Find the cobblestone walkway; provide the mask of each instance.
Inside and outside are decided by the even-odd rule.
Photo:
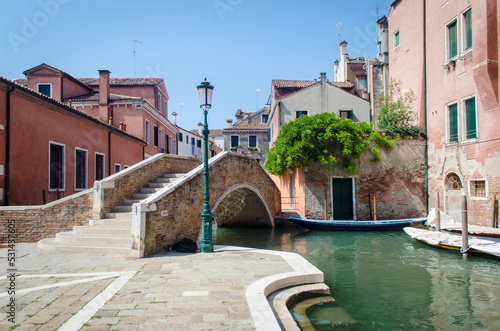
[[[245,296],[247,286],[264,277],[293,271],[281,256],[241,251],[220,251],[210,254],[185,254],[170,252],[143,259],[137,259],[101,254],[86,255],[71,253],[51,253],[39,250],[35,244],[17,244],[15,265],[16,276],[11,280],[7,258],[7,249],[0,249],[0,262],[3,272],[0,282],[0,330],[46,330],[166,330],[254,330],[254,325]],[[14,323],[9,321],[9,311],[15,312]],[[15,286],[15,296],[9,295],[10,286]],[[15,309],[10,304],[14,297]]]

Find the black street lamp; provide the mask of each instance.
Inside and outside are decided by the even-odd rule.
[[[211,109],[213,87],[206,79],[197,87],[200,101],[200,107],[203,111],[204,115],[204,123],[202,132],[204,144],[204,153],[203,158],[204,166],[203,170],[204,180],[204,198],[203,196],[204,204],[201,216],[202,222],[202,238],[200,247],[201,253],[209,253],[213,252],[212,235],[212,215],[209,204],[209,194],[208,161],[208,136],[209,132],[207,122],[207,113],[209,109]]]

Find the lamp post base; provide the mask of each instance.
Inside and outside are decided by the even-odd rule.
[[[200,245],[200,252],[203,253],[212,253],[213,251],[213,244],[209,243],[203,243],[203,241]]]

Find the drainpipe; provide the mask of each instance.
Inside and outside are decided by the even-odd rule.
[[[424,68],[423,76],[423,80],[424,84],[423,88],[424,96],[424,126],[425,138],[424,136],[425,144],[425,185],[424,183],[425,196],[426,214],[430,213],[429,212],[429,163],[428,146],[427,123],[427,61],[426,32],[426,0],[423,0],[423,63],[423,70]]]
[[[147,145],[147,143],[144,143],[143,146],[143,154],[142,152],[143,156],[143,160],[145,160],[145,148]]]
[[[9,164],[10,160],[10,96],[15,87],[10,87],[6,94],[6,149],[5,180],[5,194],[4,205],[9,206],[10,182],[10,168]]]
[[[114,128],[110,128],[112,129],[108,132],[108,175],[109,177],[112,173],[111,172],[111,135],[113,131],[114,133]]]

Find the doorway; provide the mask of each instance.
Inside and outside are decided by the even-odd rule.
[[[354,220],[353,195],[353,178],[332,178],[332,188],[333,210],[333,220]]]

